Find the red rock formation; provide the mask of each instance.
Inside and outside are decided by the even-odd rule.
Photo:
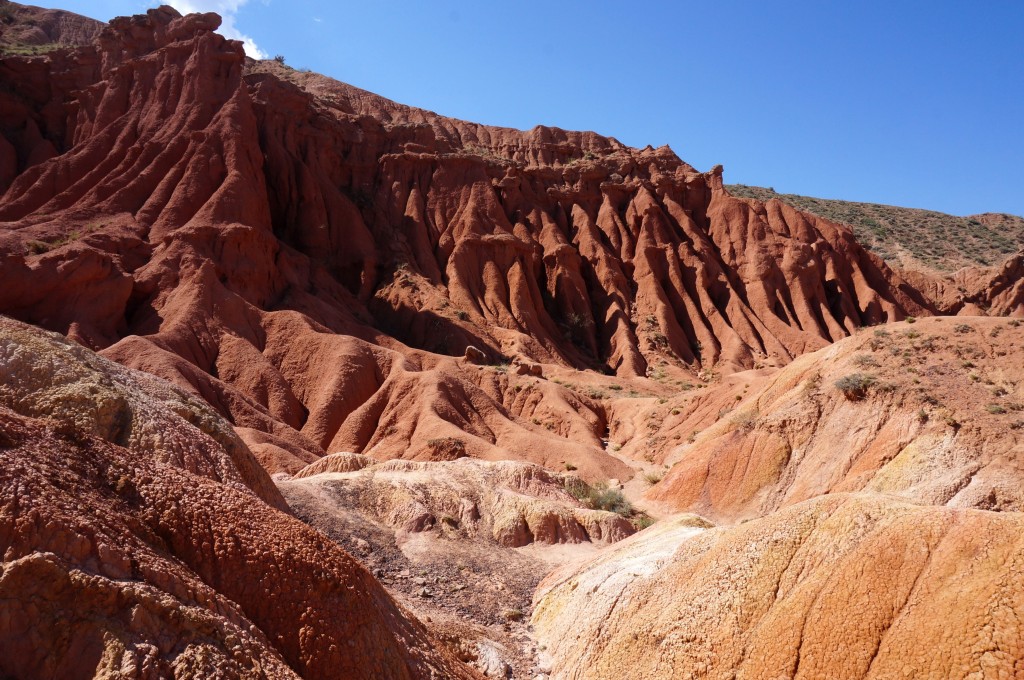
[[[162,381],[122,368],[64,340],[3,319],[0,342],[4,372],[0,401],[0,673],[4,677],[130,677],[373,678],[478,677],[436,646],[423,627],[398,607],[364,568],[326,537],[258,499],[253,492],[278,494],[246,479],[245,456],[252,457],[221,419]],[[41,411],[51,416],[44,420],[31,417]]]
[[[205,403],[157,378],[127,369],[59,336],[0,316],[0,403],[26,417],[51,419],[79,431],[238,489],[250,491],[270,506],[287,511],[287,506],[275,486],[233,429]]]
[[[964,290],[962,306],[958,306],[958,313],[977,313],[981,312],[1001,316],[1024,316],[1024,250],[1008,259],[1000,266],[984,269],[967,269],[957,273],[954,278],[958,288]]]
[[[160,437],[125,438],[117,414],[137,414],[135,407],[77,411],[74,428],[35,420],[46,410],[0,409],[0,547],[0,645],[2,675],[155,674],[379,677],[466,676],[337,544],[274,509],[281,499],[253,458],[271,472],[331,469],[330,452],[351,451],[373,458],[516,458],[597,478],[628,480],[633,469],[603,449],[612,434],[637,439],[628,453],[662,463],[663,445],[644,452],[640,431],[711,422],[725,409],[714,387],[692,403],[705,412],[652,423],[647,402],[609,406],[606,392],[650,383],[662,371],[705,381],[743,368],[781,366],[872,324],[938,312],[1022,313],[1020,257],[997,272],[965,273],[959,283],[904,277],[859,246],[847,229],[779,203],[736,199],[723,190],[721,167],[701,174],[666,148],[633,149],[599,135],[539,127],[523,132],[448,119],[277,64],[246,62],[241,45],[216,35],[216,15],[180,15],[166,7],[111,22],[92,45],[36,57],[4,57],[0,66],[0,312],[60,332],[124,365],[159,375],[179,387],[137,401],[153,411],[201,397],[235,428],[206,431],[174,407],[197,433],[166,433],[178,419],[158,417]],[[759,514],[820,493],[869,488],[931,502],[1014,509],[1022,508],[1011,434],[985,449],[983,433],[940,461],[908,451],[907,440],[951,427],[936,409],[925,429],[914,408],[890,413],[894,394],[868,394],[857,405],[887,435],[850,449],[842,462],[808,446],[810,465],[792,453],[806,434],[792,419],[729,419],[716,426],[744,444],[733,450],[705,435],[651,495],[726,518]],[[876,542],[857,543],[843,580],[853,584],[863,557],[904,539],[921,521],[941,528],[967,517],[957,547],[985,534],[1005,542],[1019,518],[997,523],[974,511],[840,508],[827,499],[810,510],[784,510],[772,521],[842,513],[841,529],[888,512],[902,525]],[[799,363],[755,396],[766,407],[786,404]],[[695,585],[716,584],[722,561],[694,554],[681,573],[700,573]],[[752,579],[736,592],[748,602],[768,603],[782,581]],[[838,403],[807,416],[813,431],[844,420]],[[908,644],[935,641],[930,634],[896,638],[888,660],[900,660]],[[853,635],[858,651],[880,642],[874,620]],[[736,613],[725,596],[704,612],[713,622]],[[52,382],[72,393],[103,381],[75,377]],[[702,547],[727,553],[748,535],[741,532]],[[768,550],[744,552],[754,572],[773,559]],[[612,654],[593,672],[620,672],[627,657]],[[741,626],[724,637],[766,644],[757,632]],[[820,649],[845,640],[836,615]],[[981,578],[972,605],[985,601],[994,580]],[[919,612],[945,611],[952,600],[944,594]],[[834,549],[828,542],[807,563],[817,568]],[[969,550],[957,548],[941,568],[961,564]],[[832,612],[860,599],[840,592]],[[659,602],[658,612],[677,612],[680,600]],[[799,640],[771,660],[791,661]],[[803,606],[807,588],[782,606]],[[807,539],[806,531],[789,542],[795,552]],[[777,615],[778,626],[804,619]],[[813,586],[832,573],[819,568]]]
[[[391,457],[423,444],[410,440],[412,430],[434,439],[449,427],[479,436],[471,456],[546,458],[523,450],[564,450],[551,456],[589,458],[584,473],[629,476],[615,461],[564,439],[572,432],[596,444],[606,424],[600,411],[560,417],[552,435],[521,417],[522,398],[435,354],[460,356],[473,344],[495,363],[511,357],[643,377],[652,362],[686,372],[714,364],[729,369],[782,361],[846,335],[862,324],[926,313],[932,304],[856,243],[846,229],[778,204],[733,199],[722,189],[720,169],[700,174],[666,148],[633,150],[608,137],[539,127],[527,132],[476,125],[399,105],[339,83],[270,63],[245,66],[241,46],[216,35],[216,15],[185,16],[165,7],[142,16],[114,20],[93,46],[40,58],[7,58],[1,66],[14,94],[5,94],[3,137],[20,152],[1,174],[0,311],[68,335],[118,360],[190,387],[232,420],[271,469],[296,470],[333,447]],[[385,450],[387,410],[404,409],[411,399],[421,413],[416,425]],[[542,385],[540,401],[574,399]]]

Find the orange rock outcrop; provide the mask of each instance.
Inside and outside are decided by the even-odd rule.
[[[1024,612],[1024,592],[1019,586],[1024,563],[1023,514],[910,505],[884,496],[837,494],[806,501],[765,517],[732,527],[707,529],[686,516],[654,527],[612,547],[583,565],[568,565],[548,576],[538,589],[532,621],[547,651],[552,677],[566,679],[699,677],[704,678],[930,678],[1015,677],[1024,672],[1021,619]]]
[[[670,454],[679,463],[646,495],[676,510],[696,512],[717,521],[733,521],[768,514],[782,507],[824,494],[865,490],[897,495],[914,502],[1020,512],[1024,505],[1024,323],[1003,318],[956,317],[924,319],[865,330],[830,347],[802,357],[769,378],[735,405],[715,424]]]

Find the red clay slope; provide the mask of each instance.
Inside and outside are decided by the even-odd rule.
[[[259,500],[284,501],[227,424],[193,398],[159,380],[109,362],[63,338],[0,317],[0,676],[7,678],[175,677],[318,678],[478,678],[437,645],[422,626],[396,605],[372,576],[332,540]]]
[[[586,475],[629,475],[617,461],[595,450],[606,425],[602,410],[545,381],[531,381],[524,397],[507,382],[452,359],[474,344],[491,363],[512,357],[641,377],[654,365],[690,372],[714,365],[718,371],[784,363],[868,324],[936,311],[937,305],[857,244],[847,229],[774,202],[733,199],[722,187],[721,169],[699,174],[666,148],[635,150],[603,136],[539,127],[527,132],[469,124],[400,105],[318,76],[245,61],[240,44],[216,35],[217,15],[181,16],[165,6],[142,16],[114,19],[94,45],[45,57],[0,59],[0,203],[0,312],[67,335],[122,362],[189,386],[231,420],[269,469],[296,470],[329,450],[347,449],[387,457],[411,455],[432,438],[465,431],[471,456],[527,458],[540,463],[584,457]],[[565,410],[573,412],[546,431],[532,412]]]

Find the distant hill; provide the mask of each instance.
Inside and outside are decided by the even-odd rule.
[[[43,8],[0,0],[0,56],[14,55],[33,56],[47,53],[55,49],[89,44],[97,37],[105,25],[101,22],[66,11]]]
[[[926,210],[777,193],[771,188],[734,184],[725,186],[733,196],[764,201],[776,198],[801,210],[851,226],[860,242],[892,264],[903,268],[936,270],[942,272],[951,272],[967,266],[996,265],[1024,246],[1024,218],[1015,215],[991,213],[962,217]]]

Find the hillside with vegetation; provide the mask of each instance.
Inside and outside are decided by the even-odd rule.
[[[965,267],[999,265],[1010,255],[1024,247],[1024,218],[1015,215],[991,213],[961,217],[934,211],[877,204],[817,198],[793,194],[781,194],[770,188],[734,184],[725,186],[733,196],[761,200],[778,199],[799,209],[851,227],[859,241],[888,262],[901,268],[933,270],[941,272],[952,272]]]

